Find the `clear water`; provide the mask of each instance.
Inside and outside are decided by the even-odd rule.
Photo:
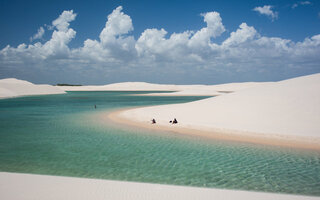
[[[316,151],[305,151],[286,148],[209,140],[163,132],[156,133],[137,129],[122,129],[101,120],[100,113],[122,108],[137,106],[188,102],[204,98],[202,97],[159,97],[131,96],[130,94],[142,92],[68,92],[68,94],[59,95],[37,96],[0,100],[0,171],[56,175],[108,179],[206,187],[222,188],[296,194],[313,195],[320,196],[320,153]],[[92,108],[95,103],[98,109]]]

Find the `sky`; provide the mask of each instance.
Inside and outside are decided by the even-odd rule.
[[[244,1],[232,0],[170,0],[128,1],[99,0],[95,1],[55,0],[40,1],[36,0],[0,0],[0,78],[16,78],[38,83],[100,84],[105,84],[118,82],[137,81],[156,83],[185,84],[215,84],[233,82],[262,81],[277,81],[320,72],[320,1],[316,0],[303,1],[285,0],[248,0]]]

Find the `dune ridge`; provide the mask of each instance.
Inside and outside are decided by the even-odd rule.
[[[65,93],[65,91],[53,86],[44,84],[38,85],[32,83],[27,81],[15,79],[16,78],[8,78],[6,79],[1,79],[0,82],[0,98],[6,98],[23,96],[30,95],[35,95],[56,94],[61,94]]]

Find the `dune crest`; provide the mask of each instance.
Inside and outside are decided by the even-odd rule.
[[[0,98],[6,98],[23,96],[28,95],[34,95],[55,94],[61,94],[65,93],[64,91],[56,87],[49,85],[44,85],[46,84],[41,85],[37,85],[27,81],[15,79],[16,78],[8,78],[6,79],[1,79],[0,82]]]

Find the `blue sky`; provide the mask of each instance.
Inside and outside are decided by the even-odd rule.
[[[263,1],[221,1],[121,1],[33,1],[1,0],[0,8],[0,78],[14,77],[38,83],[59,83],[102,84],[127,81],[141,81],[161,83],[194,84],[210,84],[246,81],[275,81],[302,75],[320,72],[319,60],[320,50],[320,1]]]

